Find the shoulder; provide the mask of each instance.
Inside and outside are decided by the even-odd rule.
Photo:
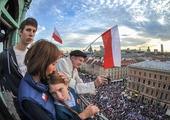
[[[76,95],[75,90],[73,88],[69,87],[69,92],[75,97],[73,98],[77,98]]]

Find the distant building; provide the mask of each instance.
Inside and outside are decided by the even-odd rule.
[[[150,53],[151,52],[149,47],[148,46],[147,53]]]
[[[166,108],[170,107],[170,67],[170,62],[151,61],[143,61],[145,62],[141,62],[129,65],[128,68],[129,78],[127,86],[127,92],[128,90],[129,94],[133,94],[135,96],[136,96],[143,101],[148,103],[157,104],[164,106]]]
[[[161,53],[163,53],[163,44],[161,44]]]
[[[102,46],[100,46],[100,51],[103,52],[104,52],[104,47]]]
[[[158,54],[158,49],[154,49],[154,54]]]

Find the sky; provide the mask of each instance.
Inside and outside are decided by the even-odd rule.
[[[161,44],[163,44],[164,52],[170,52],[170,0],[33,0],[26,14],[26,17],[33,17],[37,19],[39,26],[34,41],[36,41],[42,38],[46,39],[53,42],[55,44],[61,49],[65,51],[69,51],[77,49],[83,50],[92,43],[95,39],[99,37],[92,45],[92,48],[97,50],[103,43],[99,36],[106,31],[116,25],[118,25],[120,40],[121,49],[140,49],[145,51],[149,47],[151,51],[157,48],[159,52],[161,48]],[[57,29],[63,42],[63,44],[58,43],[52,39],[52,34],[54,30],[54,26]]]

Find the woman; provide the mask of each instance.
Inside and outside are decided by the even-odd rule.
[[[31,120],[56,120],[55,110],[52,97],[49,93],[48,90],[47,80],[52,73],[56,71],[56,69],[55,65],[58,59],[59,59],[60,53],[59,49],[53,44],[43,39],[42,39],[38,41],[28,50],[24,61],[27,67],[27,72],[23,78],[19,87],[19,94],[18,96],[19,104],[24,114]],[[81,115],[77,115],[71,120],[79,120],[81,119]]]
[[[73,88],[68,87],[68,83],[66,77],[63,77],[59,74],[61,73],[54,72],[50,77],[49,82],[50,92],[52,96],[53,96],[55,100],[54,104],[55,104],[56,111],[56,115],[58,120],[67,120],[74,117],[75,116],[79,114],[84,114],[83,116],[83,120],[84,119],[88,118],[88,120],[92,119],[87,117],[89,117],[95,114],[100,111],[99,110],[98,107],[93,105],[89,105],[82,113],[81,112],[80,104],[75,92]]]

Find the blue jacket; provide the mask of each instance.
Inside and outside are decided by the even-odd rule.
[[[73,118],[75,115],[76,117],[76,114],[72,112],[67,108],[57,101],[54,102],[54,103],[56,110],[56,115],[58,120],[67,120]],[[73,96],[75,100],[76,104],[75,102],[75,106],[71,107],[70,108],[78,113],[82,113],[80,112],[82,111],[80,106],[79,99],[78,99],[76,94],[73,88],[69,87],[69,91]],[[88,120],[93,120],[91,118],[87,118],[89,119],[85,119]]]
[[[23,106],[22,103],[24,100],[28,100],[33,102],[34,103],[38,105],[54,120],[56,120],[54,104],[53,100],[51,96],[48,92],[48,86],[41,83],[38,83],[33,80],[32,76],[28,73],[26,73],[25,78],[24,76],[19,87],[19,94],[18,96],[19,104],[24,114],[30,119],[32,119],[30,114],[25,111]]]

